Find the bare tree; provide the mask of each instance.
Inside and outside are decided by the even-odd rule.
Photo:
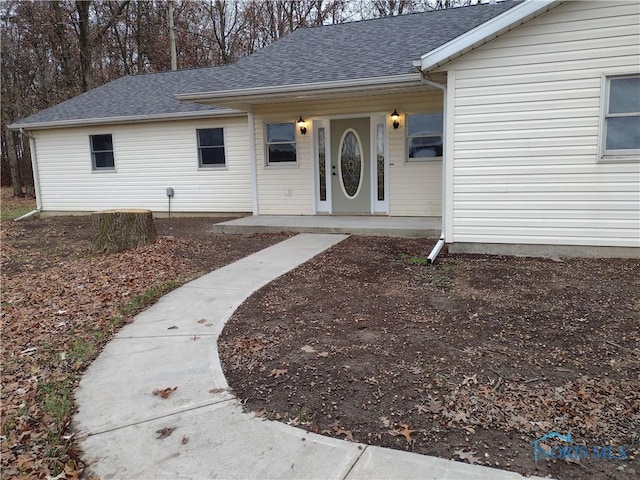
[[[2,184],[13,184],[16,193],[33,190],[28,141],[6,128],[8,124],[87,90],[128,74],[164,71],[170,68],[170,50],[167,32],[168,3],[162,0],[88,0],[35,2],[28,0],[6,0],[0,3],[1,48],[1,136]],[[215,0],[200,1],[174,0],[174,26],[179,64],[185,68],[233,63],[301,27],[340,23],[347,21],[453,7],[478,2],[474,0],[240,0],[233,1]]]

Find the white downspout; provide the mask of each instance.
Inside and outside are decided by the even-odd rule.
[[[252,212],[255,217],[259,214],[258,205],[257,167],[256,162],[255,126],[254,115],[250,110],[248,113],[248,127],[249,141],[250,155],[251,169],[252,191]]]
[[[447,155],[448,153],[446,148],[447,140],[447,92],[447,87],[443,85],[424,78],[424,73],[421,71],[420,78],[421,82],[425,85],[439,89],[443,92],[443,144],[442,177],[442,204],[441,227],[441,233],[438,241],[430,253],[427,258],[429,264],[433,264],[437,256],[444,245],[446,240],[445,236],[446,208],[446,177]]]
[[[24,220],[40,213],[42,208],[41,199],[38,167],[37,158],[36,145],[35,138],[23,128],[19,129],[20,134],[29,138],[31,160],[34,185],[34,190],[36,197],[36,209],[13,220],[15,221]]]

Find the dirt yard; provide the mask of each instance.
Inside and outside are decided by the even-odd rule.
[[[258,415],[334,437],[506,469],[529,475],[552,476],[559,479],[636,479],[640,470],[640,264],[639,260],[547,259],[442,255],[435,266],[424,265],[432,243],[422,240],[352,237],[260,290],[238,309],[218,341],[225,373],[236,394]],[[573,444],[554,439],[535,442],[540,461],[534,462],[534,441],[551,432],[572,436]]]
[[[40,478],[75,479],[82,475],[84,469],[69,423],[74,410],[73,390],[81,374],[115,332],[138,312],[157,300],[160,296],[184,282],[227,264],[284,239],[284,235],[225,236],[208,234],[206,230],[220,218],[180,218],[156,220],[156,227],[161,237],[153,244],[134,250],[111,255],[91,254],[91,217],[78,217],[57,217],[20,222],[4,221],[0,224],[1,235],[2,327],[1,359],[2,377],[1,412],[2,479]],[[2,211],[25,210],[20,199],[18,205],[6,204],[12,200],[3,196]]]
[[[617,260],[549,260],[443,255],[434,268],[423,265],[431,245],[428,241],[353,237],[259,291],[240,308],[224,332],[220,345],[228,380],[249,408],[262,416],[326,435],[562,479],[636,478],[640,467],[640,376],[639,290],[640,262]],[[282,235],[231,236],[211,235],[206,230],[217,218],[179,218],[157,220],[159,240],[152,245],[110,256],[90,253],[90,217],[57,217],[16,223],[1,222],[2,312],[2,379],[1,410],[2,478],[79,478],[84,470],[69,423],[74,410],[73,390],[82,372],[120,326],[175,286],[286,238]],[[597,447],[603,458],[533,461],[533,441],[552,431],[572,435],[577,446]],[[557,453],[559,445],[547,440],[537,443],[540,455]],[[8,208],[3,194],[3,211],[22,212],[32,208],[23,201]]]

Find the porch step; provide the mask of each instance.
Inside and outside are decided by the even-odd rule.
[[[327,233],[414,238],[438,238],[441,232],[441,219],[437,217],[397,217],[375,216],[250,216],[219,223],[213,225],[210,230],[213,233],[238,234],[269,233]]]

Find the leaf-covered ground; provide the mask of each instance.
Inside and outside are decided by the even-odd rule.
[[[256,292],[233,314],[218,343],[227,380],[250,411],[316,432],[345,439],[560,479],[633,479],[640,470],[640,261],[613,259],[549,259],[442,255],[434,267],[423,265],[432,244],[424,240],[352,237]],[[534,460],[534,441],[552,431],[572,435],[574,452],[567,460]],[[538,454],[556,455],[570,444],[557,439],[538,442]]]
[[[282,235],[231,236],[208,234],[206,229],[221,218],[180,218],[155,220],[160,237],[155,243],[138,249],[110,255],[91,254],[90,245],[91,233],[90,216],[79,217],[57,217],[17,222],[6,221],[1,223],[2,311],[2,341],[1,348],[2,378],[1,414],[2,478],[76,478],[84,471],[69,423],[74,410],[73,390],[81,374],[111,336],[138,311],[152,303],[163,294],[185,281],[213,270],[284,239]]]

